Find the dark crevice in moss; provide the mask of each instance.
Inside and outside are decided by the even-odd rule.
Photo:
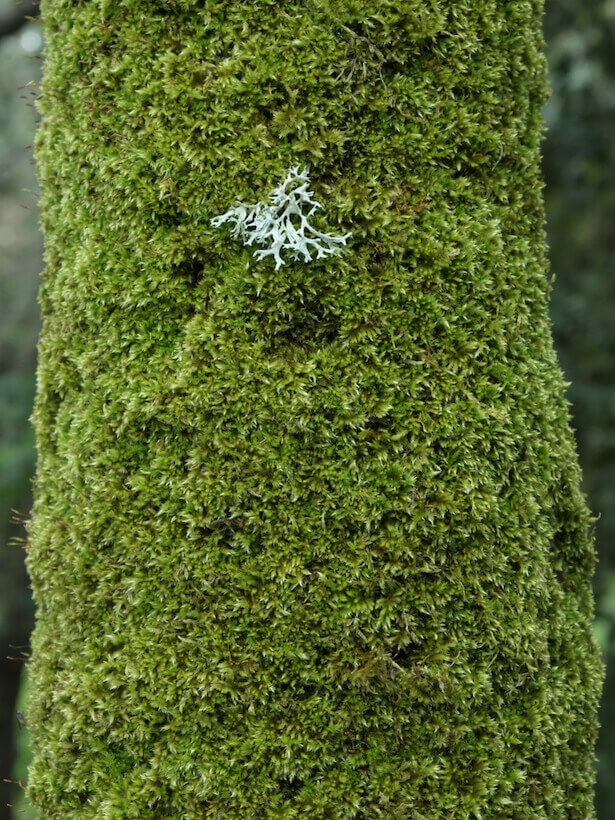
[[[324,308],[320,302],[313,301],[299,305],[297,309],[289,319],[276,322],[266,333],[268,340],[267,353],[271,356],[283,357],[294,350],[298,351],[311,352],[324,349],[333,344],[338,337],[340,326],[336,317],[328,316]]]
[[[278,778],[278,787],[281,794],[284,798],[289,800],[295,797],[301,790],[304,786],[303,780],[296,778],[292,780],[288,778]]]
[[[178,279],[183,281],[191,287],[197,287],[203,276],[203,262],[198,259],[187,259],[176,266],[173,273]]]

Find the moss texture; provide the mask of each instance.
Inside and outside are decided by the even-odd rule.
[[[554,351],[547,308],[551,286],[544,227],[540,149],[547,87],[540,0],[224,0],[42,0],[46,50],[36,150],[46,251],[39,298],[42,320],[33,422],[39,447],[27,561],[37,606],[27,715],[34,751],[27,794],[44,818],[226,818],[592,819],[597,710],[604,669],[592,633],[593,522],[584,497],[562,373]],[[309,165],[318,210],[310,220],[318,231],[352,235],[339,255],[280,267],[209,221],[238,202],[261,202],[292,167]]]

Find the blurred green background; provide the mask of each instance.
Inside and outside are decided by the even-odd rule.
[[[615,370],[615,281],[612,270],[615,248],[615,0],[547,0],[544,23],[552,96],[544,110],[548,131],[543,147],[548,238],[554,286],[551,302],[555,344],[566,377],[584,482],[592,512],[600,517],[595,529],[599,561],[595,578],[596,616],[594,628],[608,667],[600,711],[601,733],[597,749],[599,758],[596,803],[599,820],[615,820],[615,668]],[[31,147],[40,116],[33,105],[40,81],[43,45],[40,22],[23,20],[38,13],[32,0],[20,3],[0,1],[0,820],[37,817],[26,805],[20,785],[26,782],[29,756],[28,731],[17,723],[16,710],[23,710],[26,681],[21,676],[34,614],[24,563],[24,526],[32,503],[30,481],[36,465],[34,437],[28,421],[35,394],[36,347],[40,326],[37,292],[42,265],[42,239],[38,226],[38,190]]]

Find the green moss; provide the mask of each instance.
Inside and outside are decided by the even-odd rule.
[[[594,746],[603,667],[592,631],[593,520],[584,498],[562,373],[555,355],[547,309],[550,291],[539,161],[547,87],[539,0],[360,2],[144,2],[72,3],[42,0],[46,54],[36,151],[46,252],[40,292],[42,323],[33,423],[39,450],[27,561],[38,611],[29,670],[28,721],[34,750],[27,793],[44,818],[425,818],[592,818]],[[275,266],[209,223],[233,202],[262,202],[290,167],[307,165],[319,210],[311,219],[316,230],[351,236],[340,256]]]

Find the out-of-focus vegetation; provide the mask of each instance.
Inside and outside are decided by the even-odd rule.
[[[555,279],[551,302],[555,344],[566,379],[572,383],[568,392],[584,478],[583,486],[594,514],[601,515],[596,527],[599,562],[595,579],[596,603],[595,631],[606,658],[607,670],[600,713],[601,731],[597,748],[599,759],[596,804],[600,820],[615,819],[615,276],[615,48],[615,0],[546,0],[545,33],[553,94],[544,111],[549,130],[544,147],[545,196],[551,264]]]
[[[596,805],[599,820],[615,820],[615,658],[615,370],[615,280],[611,271],[615,255],[615,51],[615,0],[546,0],[545,33],[553,94],[544,111],[549,130],[543,147],[547,225],[554,284],[551,307],[556,348],[570,388],[568,392],[588,500],[593,512],[601,515],[596,527],[599,562],[596,575],[596,634],[608,664],[603,696]],[[33,106],[40,74],[42,47],[39,23],[29,23],[14,34],[0,40],[0,692],[0,777],[25,781],[28,757],[27,728],[20,731],[14,714],[24,699],[24,688],[18,693],[22,664],[23,649],[33,622],[33,609],[23,565],[23,528],[10,508],[28,516],[31,503],[30,480],[37,460],[29,420],[35,389],[36,343],[40,327],[36,296],[42,261],[42,240],[38,229],[37,186],[30,148],[39,116]],[[29,818],[19,785],[0,784],[0,818]],[[15,8],[15,3],[0,0],[0,15]],[[14,803],[12,816],[5,803]]]
[[[33,84],[40,81],[42,41],[40,24],[29,22],[15,33],[0,39],[0,819],[4,820],[23,807],[22,789],[4,780],[24,778],[24,764],[15,769],[16,746],[21,745],[22,760],[28,753],[26,728],[20,731],[15,715],[24,659],[33,622],[33,608],[24,565],[24,543],[14,539],[25,538],[24,526],[10,509],[15,507],[23,516],[28,517],[31,501],[31,479],[36,463],[34,436],[28,421],[35,392],[36,344],[40,326],[37,293],[42,262],[42,239],[38,228],[37,185],[31,151],[25,147],[31,145],[40,116],[33,105],[39,89]],[[16,3],[3,1],[0,5],[0,21],[13,20],[19,8]],[[14,817],[28,820],[28,813],[15,813]]]

